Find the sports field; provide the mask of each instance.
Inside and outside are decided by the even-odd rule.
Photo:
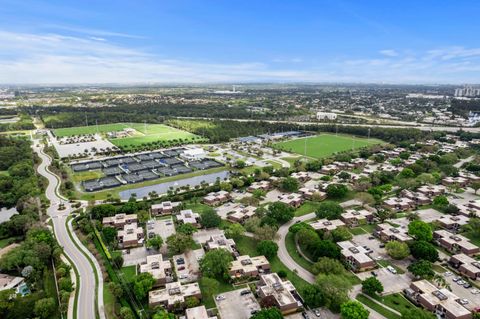
[[[299,154],[314,158],[322,158],[327,157],[335,153],[354,149],[358,149],[366,146],[383,143],[383,141],[376,139],[371,139],[355,137],[350,135],[320,134],[315,136],[290,140],[274,144],[274,147],[285,151]]]
[[[77,127],[55,129],[54,134],[59,137],[99,133],[103,135],[109,132],[117,132],[128,128],[136,130],[128,137],[118,138],[113,138],[109,139],[110,142],[119,147],[131,146],[160,141],[167,141],[183,139],[184,141],[198,138],[197,135],[162,124],[127,123],[116,123],[114,124],[107,124]]]

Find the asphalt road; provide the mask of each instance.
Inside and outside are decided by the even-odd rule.
[[[96,318],[95,303],[95,274],[89,261],[75,245],[68,233],[66,223],[67,218],[71,211],[73,210],[70,205],[66,200],[59,197],[55,191],[59,184],[57,177],[46,169],[51,163],[50,157],[43,153],[43,146],[38,141],[34,140],[33,149],[39,156],[42,161],[37,169],[39,174],[47,178],[49,182],[46,191],[46,196],[50,201],[50,206],[46,211],[51,218],[54,226],[54,232],[58,242],[63,248],[66,255],[70,258],[77,270],[79,275],[79,282],[76,283],[79,288],[76,292],[78,295],[77,319],[89,319]],[[66,209],[59,211],[58,208],[60,203],[65,203]],[[99,294],[99,299],[104,297]]]

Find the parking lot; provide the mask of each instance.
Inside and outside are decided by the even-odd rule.
[[[364,234],[360,235],[355,235],[352,239],[352,241],[358,245],[363,246],[370,248],[373,252],[369,256],[376,260],[380,258],[385,259],[389,258],[387,253],[385,249],[380,247],[382,245],[383,247],[383,244],[380,240],[376,238],[371,234]]]
[[[265,197],[260,203],[263,204],[268,203],[272,203],[278,201],[279,196],[283,194],[283,193],[275,189],[268,192],[267,193]]]
[[[373,271],[377,274],[377,278],[383,285],[384,290],[383,294],[387,295],[390,294],[403,291],[403,289],[408,288],[412,280],[408,273],[402,274],[393,274],[385,268],[379,268],[374,270]],[[369,277],[373,277],[370,271],[364,271],[366,272],[356,274],[361,280],[365,280]]]
[[[244,289],[233,290],[235,291],[226,292],[216,296],[215,301],[217,308],[222,319],[247,319],[251,317],[252,311],[256,311],[262,309],[252,293],[241,295],[241,292],[249,288],[242,288]],[[217,296],[222,296],[219,301],[220,298]]]
[[[450,285],[451,291],[461,299],[465,299],[468,300],[468,304],[464,305],[467,309],[472,310],[476,308],[480,307],[480,294],[472,294],[472,289],[474,289],[474,287],[470,288],[464,288],[463,285],[460,285],[455,282],[454,279],[455,278],[461,277],[455,274],[444,276],[446,282]]]
[[[331,311],[325,308],[318,308],[319,316],[316,315],[313,309],[311,310],[306,311],[307,314],[310,319],[320,318],[323,319],[339,319],[341,315],[332,313]],[[304,318],[301,312],[296,313],[285,316],[284,317],[284,318],[289,319],[304,319]]]
[[[195,250],[190,250],[183,254],[173,256],[173,260],[175,269],[177,276],[179,282],[183,283],[193,282],[197,280],[200,272],[199,267],[199,260],[203,257],[205,253],[203,248]]]
[[[130,266],[139,264],[145,262],[148,255],[155,254],[156,252],[152,250],[148,250],[144,247],[138,247],[134,248],[126,249],[122,250],[122,254],[124,261],[123,266]]]

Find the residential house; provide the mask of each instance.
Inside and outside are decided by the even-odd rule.
[[[480,248],[469,241],[469,239],[461,235],[452,233],[446,230],[436,230],[433,234],[434,240],[441,246],[453,254],[462,253],[471,256],[480,253]]]
[[[396,241],[403,242],[407,242],[412,240],[413,238],[412,237],[408,235],[407,230],[406,228],[399,227],[395,227],[387,223],[377,224],[377,228],[374,234],[378,236],[382,241],[386,242],[394,240]]]
[[[453,216],[451,215],[442,215],[438,220],[440,226],[453,232],[457,232],[461,227],[467,224],[468,224],[470,218],[466,216],[462,215]]]
[[[201,227],[200,222],[200,214],[194,212],[190,209],[186,209],[188,210],[181,210],[177,216],[177,221],[182,224],[190,224],[197,228]]]
[[[221,190],[221,191],[216,192],[212,192],[208,194],[203,198],[203,202],[208,205],[215,206],[222,204],[230,200],[231,198],[229,192]]]
[[[341,249],[341,255],[343,260],[350,266],[353,271],[360,272],[367,270],[372,269],[376,267],[376,263],[369,255],[371,251],[369,251],[365,248],[361,246],[357,245],[350,241],[344,241],[340,242],[337,242],[337,244]]]
[[[136,222],[134,223],[124,225],[123,229],[119,230],[117,234],[119,245],[123,248],[128,248],[135,247],[143,245],[144,239],[144,235],[143,228],[138,226]]]
[[[463,275],[466,276],[472,280],[476,280],[480,279],[480,261],[477,260],[465,254],[461,253],[462,254],[457,254],[450,257],[449,263],[455,268]]]
[[[257,285],[257,292],[262,304],[265,305],[277,307],[284,315],[295,312],[302,306],[299,298],[297,298],[298,294],[292,283],[288,280],[284,281],[275,273],[266,274],[260,275],[260,279]]]
[[[322,200],[326,199],[327,195],[326,193],[317,189],[313,188],[304,187],[299,189],[299,193],[306,199],[309,200],[313,198],[315,193],[315,196],[317,196],[318,200]]]
[[[285,203],[286,204],[292,207],[297,208],[304,202],[302,195],[298,193],[289,193],[287,194],[283,194],[279,196],[279,202]]]
[[[152,205],[151,207],[151,211],[152,215],[164,215],[171,214],[179,210],[181,206],[181,202],[176,202],[166,201],[161,203]]]
[[[102,223],[104,227],[114,227],[118,229],[122,228],[127,224],[136,223],[137,221],[137,214],[116,214],[115,216],[109,217],[104,217]]]
[[[345,223],[339,219],[331,220],[323,219],[318,220],[313,222],[310,222],[309,225],[313,227],[316,230],[327,231],[331,231],[336,229],[339,227],[344,227]]]
[[[354,227],[360,225],[366,224],[372,222],[374,217],[373,213],[365,209],[358,210],[358,211],[353,209],[349,209],[342,213],[340,219],[349,227]]]
[[[200,288],[198,283],[193,283],[182,285],[179,281],[166,284],[164,289],[153,290],[149,292],[149,305],[152,309],[157,306],[162,306],[169,310],[172,310],[174,306],[180,305],[185,307],[185,299],[190,297],[194,297],[201,301],[202,296]]]
[[[229,269],[229,274],[231,277],[233,279],[241,277],[256,277],[260,274],[268,272],[270,269],[270,265],[268,261],[265,256],[261,256],[251,257],[247,255],[237,256],[237,259],[232,262]]]
[[[154,255],[148,255],[145,262],[139,265],[139,273],[150,273],[156,281],[153,287],[164,286],[168,282],[173,281],[172,272],[172,268],[171,264],[169,260],[163,260],[162,254],[158,254]]]

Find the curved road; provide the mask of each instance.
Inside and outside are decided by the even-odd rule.
[[[92,319],[97,317],[95,307],[95,293],[96,289],[95,274],[89,261],[81,251],[75,245],[68,233],[66,222],[68,216],[73,210],[68,202],[57,194],[56,190],[59,186],[59,181],[57,177],[47,169],[51,162],[51,158],[43,152],[43,145],[37,140],[33,140],[33,148],[42,161],[37,169],[39,174],[48,179],[48,185],[46,191],[46,196],[50,201],[50,205],[47,209],[47,213],[51,217],[54,227],[55,236],[58,242],[63,248],[65,253],[70,259],[77,270],[79,275],[76,294],[78,294],[77,319]],[[103,304],[103,294],[98,293],[98,297],[99,301],[100,317],[104,319]],[[58,207],[60,203],[65,203],[66,209],[59,211]]]
[[[277,233],[278,237],[276,241],[279,247],[277,255],[283,264],[288,268],[296,272],[297,275],[306,281],[311,284],[315,283],[315,277],[312,273],[301,266],[291,257],[287,250],[285,240],[286,236],[289,231],[289,227],[297,222],[309,220],[316,217],[315,213],[310,213],[302,216],[296,217],[289,222],[285,224],[280,227]],[[385,319],[385,317],[378,313],[374,310],[366,306],[370,312],[369,319]],[[361,291],[361,285],[355,285],[350,293],[350,298],[353,300]]]

